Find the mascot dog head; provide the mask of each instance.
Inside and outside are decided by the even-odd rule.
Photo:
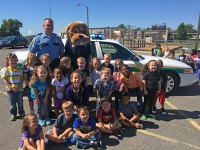
[[[90,42],[89,34],[89,30],[88,27],[85,23],[79,22],[73,22],[69,24],[67,28],[66,34],[68,38],[70,38],[72,45],[78,46],[85,45]]]

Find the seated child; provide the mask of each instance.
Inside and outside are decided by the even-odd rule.
[[[82,80],[82,76],[80,72],[76,71],[74,71],[71,75],[71,79],[70,79],[72,83],[67,89],[66,92],[66,99],[72,101],[72,102],[74,105],[75,113],[77,110],[77,106],[83,105],[87,105],[89,101],[89,91],[87,87],[86,86],[82,86],[81,84]]]
[[[111,104],[109,100],[107,99],[102,99],[101,103],[101,107],[98,111],[97,117],[98,119],[98,123],[96,125],[99,130],[105,133],[109,133],[115,135],[119,135],[117,134],[121,133],[121,130],[119,129],[121,126],[121,125],[118,121],[115,110],[112,107],[111,109]]]
[[[75,130],[75,132],[73,138],[76,142],[77,149],[78,148],[86,148],[88,145],[97,144],[100,148],[102,144],[100,140],[101,138],[101,133],[97,131],[96,124],[95,125],[95,120],[89,117],[89,111],[87,107],[88,106],[80,106],[78,110],[78,115],[79,117],[75,119],[74,124],[73,122],[73,127]]]
[[[68,78],[63,76],[63,73],[61,69],[59,68],[55,68],[54,71],[54,78],[53,78],[51,83],[53,88],[54,105],[55,114],[56,118],[59,114],[59,110],[61,110],[62,104],[65,99],[65,95],[66,87],[69,82]]]
[[[46,133],[45,137],[49,140],[56,143],[66,143],[66,144],[70,143],[74,143],[74,140],[73,142],[72,137],[74,133],[72,126],[74,121],[77,116],[73,114],[74,106],[72,102],[70,101],[65,101],[62,105],[63,114],[62,112],[57,118],[54,124],[53,129],[51,129]]]
[[[44,138],[43,131],[42,127],[38,124],[38,120],[36,115],[34,114],[26,114],[24,118],[21,131],[21,136],[19,148],[18,150],[37,150],[37,149],[41,150],[45,150],[45,142]]]
[[[130,102],[130,95],[129,97],[128,93],[123,93],[121,99],[122,100],[119,105],[120,117],[120,122],[123,126],[137,128],[137,129],[139,128],[143,128],[142,124],[139,124],[139,119],[140,115],[139,112],[138,112],[136,107],[135,107],[133,102]]]

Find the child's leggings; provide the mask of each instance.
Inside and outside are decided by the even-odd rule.
[[[148,94],[146,95],[144,95],[143,112],[142,110],[143,114],[146,114],[146,110],[148,107],[148,113],[151,114],[152,114],[152,110],[153,104],[155,100],[156,95],[156,91],[148,91]]]
[[[162,88],[159,94],[155,96],[155,100],[154,103],[156,104],[158,98],[160,103],[160,104],[164,104],[165,98],[165,90],[163,89]]]

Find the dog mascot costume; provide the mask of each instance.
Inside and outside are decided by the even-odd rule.
[[[85,23],[79,22],[73,22],[68,25],[66,33],[68,39],[67,39],[65,47],[65,54],[63,55],[70,57],[71,61],[71,64],[74,69],[74,70],[78,68],[77,63],[77,58],[80,57],[84,57],[86,60],[87,64],[87,66],[90,61],[92,56],[91,55],[90,40],[89,31],[88,27]]]

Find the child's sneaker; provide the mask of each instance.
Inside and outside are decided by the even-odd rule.
[[[76,142],[76,146],[79,150],[81,148],[77,140]]]
[[[167,114],[164,108],[161,108],[161,111],[163,115],[166,115]]]
[[[10,118],[10,121],[16,121],[16,116],[12,115]]]
[[[98,141],[94,141],[94,145],[97,147],[102,148],[102,143],[99,139]]]
[[[157,120],[156,115],[153,114],[149,114],[149,117],[155,120]]]
[[[45,117],[45,120],[47,125],[51,125],[51,121],[49,117]]]
[[[156,107],[153,107],[152,112],[154,114],[156,114]]]
[[[142,120],[146,120],[147,118],[147,117],[144,113],[141,117]]]
[[[25,116],[25,114],[20,114],[20,119],[23,119]]]
[[[45,126],[45,121],[40,119],[38,119],[38,122],[42,127]]]

